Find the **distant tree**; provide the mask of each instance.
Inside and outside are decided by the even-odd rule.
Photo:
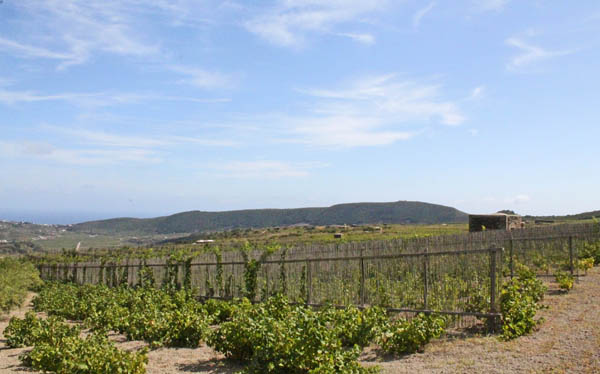
[[[516,215],[517,213],[516,214],[513,210],[509,210],[508,209],[504,210],[501,210],[496,213],[500,213],[512,215]]]

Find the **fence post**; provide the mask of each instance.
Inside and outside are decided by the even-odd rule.
[[[268,299],[270,295],[269,286],[269,267],[267,266],[263,266],[265,267],[261,267],[264,269],[265,285],[265,291],[266,295],[264,295],[264,299],[266,300]],[[231,290],[231,297],[233,297],[233,290]],[[233,274],[234,273],[233,268],[233,264],[231,274]]]
[[[490,305],[490,313],[497,313],[496,303],[497,285],[497,256],[499,249],[497,248],[490,248]],[[492,331],[496,331],[498,329],[500,322],[497,317],[493,317],[488,320]]]
[[[362,248],[361,250],[360,255],[360,269],[361,273],[360,276],[360,303],[363,307],[365,304],[366,299],[365,280],[365,267]]]
[[[312,278],[312,261],[308,260],[307,263],[307,269],[306,273],[307,281],[306,279],[307,294],[306,296],[307,304],[311,304]]]
[[[428,249],[428,245],[427,247],[426,245],[425,250],[423,265],[423,279],[424,285],[423,283],[424,289],[423,295],[424,305],[424,309],[427,310],[428,308],[428,274],[429,262]]]
[[[497,248],[490,248],[490,276],[491,280],[490,289],[490,301],[491,307],[490,309],[491,313],[496,313],[496,280],[497,274],[496,270],[497,264]]]
[[[572,236],[569,236],[568,240],[569,246],[569,253],[570,269],[570,273],[572,277],[574,274],[574,262],[573,243]]]
[[[509,264],[510,268],[510,274],[511,280],[514,276],[514,250],[513,248],[514,244],[512,234],[511,232],[511,236],[509,242],[509,252],[510,260]]]

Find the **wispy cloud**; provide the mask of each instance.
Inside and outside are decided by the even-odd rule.
[[[65,135],[71,138],[77,139],[85,144],[97,146],[110,147],[127,147],[152,149],[173,147],[183,144],[190,144],[206,146],[235,146],[237,143],[231,140],[225,139],[217,139],[190,135],[186,136],[171,135],[165,136],[150,136],[137,134],[128,135],[88,129],[44,125],[41,128],[55,134]]]
[[[28,58],[40,58],[61,60],[68,61],[72,61],[78,58],[75,54],[54,52],[44,48],[32,46],[20,43],[15,41],[0,37],[0,47],[5,51],[10,51],[16,55]]]
[[[420,25],[421,21],[426,14],[433,10],[433,9],[436,5],[436,2],[432,2],[427,5],[427,6],[423,8],[418,10],[413,16],[413,27],[417,29]]]
[[[485,86],[478,86],[474,88],[473,88],[471,92],[471,93],[467,99],[468,100],[478,100],[485,96]]]
[[[269,160],[259,160],[257,161],[233,161],[216,164],[210,167],[215,170],[215,176],[237,178],[277,178],[300,177],[305,177],[309,175],[311,170],[329,166],[327,164],[319,162],[307,162],[299,163]]]
[[[37,34],[31,35],[22,35],[20,41],[4,40],[2,44],[9,47],[15,52],[28,57],[51,58],[63,61],[57,67],[62,69],[88,61],[95,53],[101,52],[127,56],[142,56],[155,55],[160,51],[160,47],[155,42],[140,38],[141,33],[136,31],[135,5],[138,1],[130,0],[119,2],[110,2],[95,0],[66,2],[58,0],[48,0],[41,2],[34,0],[22,0],[15,3],[16,8],[20,11],[25,13],[30,20],[36,23]],[[26,41],[29,37],[38,38],[42,37],[54,48],[44,47],[35,47]],[[137,4],[139,9],[145,8],[141,4]],[[65,50],[69,52],[54,52],[57,50]]]
[[[406,140],[415,136],[417,132],[405,131],[401,131],[394,129],[387,130],[382,128],[381,118],[369,117],[361,117],[338,115],[340,116],[331,115],[323,117],[311,117],[299,119],[290,119],[289,123],[293,126],[291,131],[298,137],[293,140],[294,141],[315,146],[330,147],[359,147],[388,145],[401,140]]]
[[[208,147],[230,147],[238,145],[234,140],[189,134],[185,135],[148,135],[147,130],[143,134],[137,133],[119,133],[100,130],[72,127],[65,127],[50,125],[40,125],[37,130],[37,134],[41,133],[54,140],[50,142],[42,142],[25,139],[18,139],[10,141],[0,141],[0,157],[6,157],[21,158],[25,157],[65,164],[88,165],[95,165],[133,163],[159,163],[185,145]],[[68,146],[59,146],[55,144],[68,144]]]
[[[303,90],[306,94],[323,99],[328,99],[355,102],[367,104],[370,108],[369,112],[394,115],[396,121],[417,120],[429,120],[436,117],[445,125],[456,125],[462,123],[464,119],[457,106],[453,102],[441,99],[440,85],[424,84],[409,80],[399,80],[396,74],[390,74],[370,77],[356,80],[347,87],[340,89],[323,89]],[[336,106],[329,105],[319,110],[325,113],[336,109]]]
[[[506,5],[511,1],[509,0],[472,0],[473,6],[476,11],[484,12],[489,11],[502,11]]]
[[[302,46],[308,33],[332,33],[341,24],[355,21],[361,17],[383,9],[388,1],[382,0],[367,1],[353,0],[333,0],[329,1],[317,0],[280,0],[275,7],[261,12],[244,24],[247,30],[275,45],[293,47],[298,47]],[[359,37],[350,38],[362,43],[373,41],[363,33],[345,32],[346,36],[353,35],[363,35]]]
[[[407,80],[399,80],[396,75],[390,74],[355,80],[345,87],[334,89],[307,89],[299,91],[315,99],[308,113],[281,120],[288,124],[290,130],[296,137],[291,140],[316,146],[337,147],[378,146],[391,144],[398,141],[410,139],[422,131],[423,127],[438,122],[447,125],[457,125],[466,120],[455,102],[441,98],[441,89],[439,85],[422,84]]]
[[[336,35],[349,38],[355,41],[360,43],[369,45],[370,44],[374,44],[375,42],[375,38],[372,34],[366,33],[337,33]]]
[[[177,65],[173,65],[168,68],[172,71],[183,75],[187,78],[178,81],[181,83],[186,84],[205,89],[211,89],[213,88],[218,89],[231,88],[234,84],[234,79],[231,75],[213,71],[209,71],[200,68]]]
[[[513,57],[507,65],[507,69],[511,71],[519,71],[530,67],[539,62],[562,56],[565,56],[574,53],[574,51],[566,50],[549,50],[542,47],[531,44],[518,37],[511,37],[505,41],[507,45],[517,48],[522,52],[518,55]]]
[[[28,157],[65,164],[82,165],[90,166],[99,165],[114,164],[135,162],[136,163],[157,163],[163,160],[156,152],[146,149],[129,148],[113,149],[102,149],[98,148],[90,149],[65,148],[57,147],[49,143],[37,142],[2,142],[0,144],[0,156],[19,158]]]
[[[62,101],[86,107],[98,107],[129,104],[137,104],[150,101],[183,101],[199,103],[216,103],[229,101],[229,98],[201,98],[177,96],[164,95],[149,93],[128,93],[118,92],[114,93],[104,92],[43,94],[32,91],[21,91],[0,89],[0,103],[11,105],[22,103],[31,103],[49,101]]]

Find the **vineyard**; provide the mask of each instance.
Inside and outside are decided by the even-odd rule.
[[[200,251],[182,251],[165,256],[166,249],[131,251],[120,259],[72,253],[35,260],[45,282],[33,304],[36,312],[44,312],[50,317],[42,319],[32,312],[23,319],[12,319],[4,334],[10,347],[33,346],[22,358],[23,363],[36,369],[62,373],[143,373],[147,355],[146,348],[136,352],[121,351],[108,337],[111,332],[118,332],[128,340],[145,341],[150,349],[161,347],[195,347],[206,344],[229,359],[244,363],[244,373],[360,373],[377,372],[377,367],[364,368],[356,360],[365,346],[376,346],[380,354],[401,355],[417,351],[449,329],[478,326],[507,340],[532,332],[537,324],[536,313],[539,309],[546,289],[540,277],[554,277],[566,292],[600,259],[600,233],[597,225],[567,225],[509,232],[485,232],[477,234],[318,246],[254,248],[247,244],[234,248],[207,247]]]
[[[527,265],[543,278],[565,273],[576,278],[589,266],[584,259],[593,257],[585,252],[600,240],[599,226],[595,224],[549,226],[511,232],[497,231],[431,237],[323,245],[301,245],[289,247],[271,246],[260,248],[245,243],[232,247],[207,246],[200,251],[196,248],[174,251],[167,248],[120,253],[120,257],[103,256],[96,258],[74,253],[72,257],[45,258],[40,265],[42,277],[49,280],[67,280],[79,283],[138,286],[148,282],[154,286],[193,289],[198,297],[228,300],[244,297],[254,302],[263,301],[277,294],[283,294],[292,302],[315,306],[330,304],[341,306],[380,306],[391,312],[435,312],[456,316],[463,324],[476,323],[477,319],[460,317],[497,317],[499,294],[504,280],[513,277],[517,263]]]

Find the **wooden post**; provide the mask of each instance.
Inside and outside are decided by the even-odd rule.
[[[497,248],[490,248],[490,276],[491,280],[490,289],[490,313],[496,313],[496,286],[497,280],[496,278],[497,274],[496,270],[497,264]]]
[[[306,279],[307,294],[306,296],[307,304],[311,304],[312,285],[312,263],[309,259],[306,264],[307,268],[306,274],[307,280]]]
[[[511,237],[509,243],[509,250],[510,260],[509,264],[510,268],[510,274],[511,280],[514,276],[514,251],[513,247],[514,245],[512,235],[511,233]]]
[[[497,285],[497,256],[500,249],[496,248],[491,248],[489,253],[490,257],[490,313],[497,313],[496,303]],[[488,328],[492,331],[498,331],[500,324],[500,319],[496,316],[495,316],[488,319]]]
[[[360,263],[360,272],[361,270],[360,279],[360,304],[364,306],[366,302],[366,298],[365,281],[366,276],[364,260],[362,253],[362,249],[361,248]]]
[[[424,289],[423,295],[424,297],[424,309],[427,310],[428,308],[428,283],[429,261],[428,250],[428,246],[426,246],[423,264],[423,279],[424,285],[423,283]]]
[[[269,297],[269,270],[268,272],[269,267],[268,266],[264,266],[265,285],[265,290],[266,294],[264,298],[266,301]],[[233,264],[232,266],[232,275],[233,273]],[[232,292],[231,292],[232,294],[234,293]]]
[[[569,255],[570,269],[570,273],[572,277],[574,274],[574,258],[573,243],[572,236],[569,236],[568,240],[569,250]]]

